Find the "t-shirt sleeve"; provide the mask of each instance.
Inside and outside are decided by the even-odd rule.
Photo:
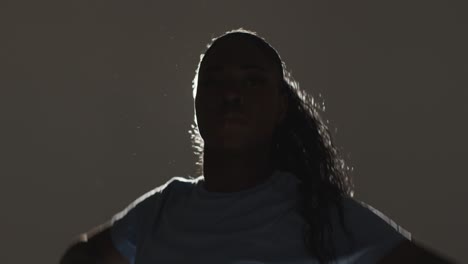
[[[345,198],[344,203],[345,222],[354,237],[352,253],[350,257],[351,263],[376,263],[386,255],[401,242],[406,239],[411,241],[411,234],[381,212],[366,203],[350,198]]]
[[[168,182],[142,195],[134,201],[123,210],[113,216],[111,220],[111,237],[114,247],[133,264],[134,263],[137,250],[138,242],[141,241],[142,237],[145,232],[144,228],[147,227],[148,218],[153,217],[157,208],[157,204],[161,201],[162,191],[165,189],[169,182]]]

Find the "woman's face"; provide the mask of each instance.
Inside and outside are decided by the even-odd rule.
[[[287,102],[286,98],[279,93],[281,82],[281,73],[279,68],[269,56],[252,39],[242,36],[229,36],[217,41],[204,58],[199,70],[197,91],[195,103],[198,126],[206,148],[242,152],[271,144],[272,135],[277,124],[281,121],[285,114]]]

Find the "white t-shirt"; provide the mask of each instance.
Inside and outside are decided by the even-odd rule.
[[[297,211],[298,188],[299,181],[292,173],[276,170],[267,181],[248,189],[237,192],[225,193],[209,192],[205,189],[203,176],[193,179],[175,177],[137,199],[124,210],[112,217],[111,237],[116,248],[134,264],[172,263],[237,264],[306,264],[318,263],[316,259],[309,256],[303,240],[303,228],[304,220]],[[400,242],[406,239],[411,240],[411,234],[377,210],[348,196],[344,201],[345,224],[354,236],[354,243],[347,237],[339,226],[337,215],[333,214],[332,222],[334,243],[336,247],[337,263],[341,264],[350,263],[375,263],[385,255]]]

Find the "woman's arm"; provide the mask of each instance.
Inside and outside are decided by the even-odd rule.
[[[382,264],[394,264],[398,263],[403,264],[410,263],[441,264],[454,264],[455,262],[446,258],[435,252],[424,247],[418,243],[413,240],[404,240],[394,249],[380,261],[377,263]]]
[[[128,260],[123,257],[113,245],[110,234],[110,225],[101,225],[86,233],[80,236],[77,242],[73,243],[66,251],[61,258],[60,264],[112,264],[129,264]]]

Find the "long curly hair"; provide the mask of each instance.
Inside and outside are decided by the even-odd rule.
[[[276,169],[293,173],[301,181],[299,188],[301,195],[299,210],[306,223],[304,227],[304,242],[311,255],[322,263],[332,262],[336,257],[335,251],[331,237],[332,228],[331,223],[331,208],[336,206],[341,226],[346,234],[350,235],[344,223],[342,198],[346,196],[352,197],[354,187],[350,175],[354,168],[347,166],[338,149],[334,144],[328,128],[318,112],[325,112],[324,103],[320,104],[304,91],[299,88],[299,84],[293,78],[286,68],[284,61],[280,58],[279,53],[261,37],[254,32],[240,28],[235,30],[229,31],[218,37],[212,39],[204,53],[200,55],[200,60],[192,83],[194,100],[197,90],[199,69],[204,57],[218,40],[233,34],[243,34],[257,42],[277,63],[283,73],[281,92],[287,96],[288,106],[286,117],[274,132],[273,141],[274,146],[272,155]],[[199,131],[195,113],[194,121],[189,132],[194,153],[199,158],[196,163],[198,176],[203,174],[203,157],[204,143]]]

